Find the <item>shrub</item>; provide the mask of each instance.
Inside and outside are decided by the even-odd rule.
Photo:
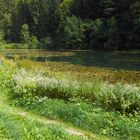
[[[101,88],[101,92],[99,92],[98,97],[97,95],[98,99],[98,100],[105,108],[109,109],[113,109],[119,111],[123,113],[128,112],[130,113],[134,111],[138,111],[140,108],[140,92],[139,88],[131,85],[118,83],[114,85],[108,85],[104,86]]]
[[[12,61],[7,60],[2,57],[0,57],[0,59],[2,62],[2,64],[0,66],[0,86],[5,87],[5,86],[9,86],[10,84],[10,83],[13,73],[15,73],[16,69],[16,64]]]
[[[48,37],[41,39],[40,47],[43,48],[51,49],[52,48],[54,44],[52,39],[49,35]]]
[[[31,38],[31,39],[28,45],[30,49],[33,49],[38,48],[40,43],[39,42],[36,36],[32,35]]]
[[[63,25],[60,25],[62,29],[59,31],[61,32],[61,30],[63,30],[62,36],[63,35],[61,38],[62,39],[64,43],[64,47],[67,48],[72,48],[76,49],[85,47],[85,36],[83,30],[84,30],[82,25],[82,21],[76,17],[74,16],[70,17],[67,17],[61,24]],[[59,34],[61,35],[61,33]]]
[[[25,43],[24,47],[27,48],[31,48],[29,49],[34,48],[38,48],[39,44],[39,41],[38,41],[36,36],[32,35],[30,35],[29,28],[27,24],[23,24],[22,26],[22,30],[21,31],[23,43]]]
[[[69,100],[72,98],[76,98],[78,97],[90,100],[98,105],[102,106],[106,109],[119,111],[123,113],[127,112],[130,113],[134,113],[134,111],[138,111],[140,108],[140,92],[139,88],[132,85],[124,84],[116,83],[118,84],[113,85],[105,83],[104,84],[100,82],[90,82],[82,84],[82,83],[77,82],[73,81],[69,81],[64,79],[59,80],[54,78],[44,76],[43,73],[39,72],[36,73],[28,72],[23,69],[21,69],[14,75],[12,80],[11,83],[12,94],[13,98],[22,97],[29,94],[29,95],[41,97],[45,97],[46,96],[52,98],[56,98],[60,99]]]

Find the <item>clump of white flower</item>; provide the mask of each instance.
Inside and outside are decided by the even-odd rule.
[[[18,97],[22,97],[26,94],[30,94],[32,96],[39,96],[56,98],[60,98],[67,99],[77,97],[89,99],[96,102],[98,104],[102,105],[106,108],[108,109],[112,109],[112,108],[119,111],[124,112],[127,110],[131,110],[131,108],[135,110],[140,109],[140,88],[133,85],[125,84],[118,83],[113,85],[112,84],[97,82],[91,82],[82,84],[82,83],[74,81],[69,81],[65,79],[59,80],[55,78],[51,78],[44,75],[43,72],[34,72],[26,71],[25,69],[21,69],[20,71],[19,69],[15,75],[13,75],[12,84],[12,92],[14,96]]]
[[[44,94],[44,96],[48,96],[46,95],[53,92],[57,92],[64,94],[63,93],[69,94],[73,93],[79,89],[80,85],[79,86],[78,82],[71,82],[65,79],[59,80],[55,78],[51,78],[44,76],[44,74],[40,72],[36,73],[28,72],[24,69],[21,69],[20,71],[19,69],[15,75],[13,75],[12,84],[13,82],[13,91],[18,95],[26,94],[30,93],[39,95],[40,93],[41,92],[42,92],[41,94]],[[58,93],[54,93],[56,94]]]
[[[139,87],[137,87],[133,85],[117,83],[117,84],[112,85],[110,84],[103,84],[101,88],[101,92],[98,95],[98,102],[101,102],[99,103],[105,105],[105,108],[109,109],[113,109],[112,108],[119,111],[123,112],[123,113],[130,110],[135,109],[133,110],[138,110],[140,107],[140,91]]]

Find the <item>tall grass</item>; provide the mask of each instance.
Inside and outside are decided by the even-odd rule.
[[[126,140],[138,140],[140,136],[140,131],[139,126],[140,128],[140,122],[139,118],[135,117],[127,117],[119,113],[113,112],[107,112],[105,111],[101,108],[95,106],[88,102],[88,103],[76,100],[77,101],[71,100],[73,101],[66,102],[63,100],[53,99],[49,99],[45,97],[41,98],[42,97],[36,97],[24,96],[24,97],[17,100],[13,101],[13,104],[23,107],[24,107],[28,110],[32,110],[32,112],[36,113],[42,116],[51,118],[52,119],[60,119],[64,121],[72,124],[83,129],[88,130],[94,133],[105,135],[111,137],[109,138],[113,137],[116,139],[121,140],[119,139]]]
[[[99,82],[100,81],[92,82],[82,83],[74,81],[69,81],[65,79],[63,79],[59,80],[51,77],[47,77],[41,72],[35,73],[29,72],[24,69],[22,69],[17,71],[17,72],[13,77],[11,81],[11,87],[10,87],[12,91],[11,93],[14,98],[19,98],[28,95],[42,97],[47,97],[52,98],[63,99],[67,101],[73,98],[78,98],[87,99],[92,102],[105,108],[106,109],[119,111],[123,113],[129,112],[127,113],[134,113],[134,111],[138,111],[140,108],[140,89],[134,85],[124,84],[118,83],[113,85],[111,84]]]
[[[41,115],[55,119],[61,119],[84,129],[90,130],[90,131],[106,135],[117,138],[115,139],[134,140],[138,140],[140,136],[140,122],[139,117],[133,115],[139,115],[140,105],[140,88],[134,85],[118,83],[114,84],[104,83],[100,81],[90,82],[86,82],[74,81],[62,78],[54,78],[53,75],[48,72],[39,69],[35,70],[31,70],[28,66],[28,70],[24,69],[18,69],[23,66],[10,61],[4,60],[3,66],[0,69],[0,86],[5,87],[10,90],[10,96],[14,99],[13,104],[22,106],[37,113]],[[2,125],[0,128],[0,133],[8,136],[8,128]],[[36,134],[41,133],[33,129],[29,135],[31,138],[36,138]],[[42,129],[38,127],[42,132],[41,137],[42,135],[45,139],[44,134],[44,126]],[[32,126],[28,122],[27,125]],[[49,98],[56,98],[54,99],[47,99]],[[57,136],[52,138],[56,139]],[[26,130],[32,130],[30,128]],[[31,67],[34,68],[33,64]],[[50,134],[52,136],[51,131]]]
[[[29,120],[20,116],[11,114],[8,112],[1,112],[0,110],[0,139],[3,140],[86,140],[86,138],[79,137],[77,136],[73,136],[67,133],[62,126],[58,126],[50,125],[46,126],[37,122],[33,121],[34,120]]]

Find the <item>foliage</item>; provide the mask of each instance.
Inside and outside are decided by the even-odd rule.
[[[83,32],[83,28],[81,20],[73,16],[71,17],[67,17],[65,21],[63,22],[65,22],[64,29],[64,39],[63,37],[64,43],[64,48],[66,45],[66,48],[82,48],[84,45],[84,41],[85,37]]]
[[[16,64],[12,61],[8,61],[2,57],[0,59],[1,60],[0,71],[0,79],[1,83],[0,81],[0,87],[7,87],[10,83],[12,76],[15,72],[16,70]],[[9,68],[10,65],[10,70]]]
[[[84,140],[84,138],[81,138],[74,136],[69,135],[63,128],[64,127],[58,126],[48,125],[47,127],[42,124],[39,123],[25,118],[20,116],[21,115],[14,115],[5,111],[6,112],[0,112],[0,138],[4,140],[11,139],[22,140],[26,139],[27,140],[36,139],[47,140],[45,139],[53,140],[57,140],[55,139],[62,140]]]
[[[74,124],[74,125],[86,130],[91,130],[89,131],[94,132],[112,137],[115,137],[115,139],[122,139],[126,140],[131,139],[138,140],[139,136],[139,129],[140,123],[138,117],[132,117],[122,116],[121,114],[113,112],[106,112],[102,109],[98,107],[96,107],[90,103],[81,101],[81,99],[74,99],[69,102],[66,102],[62,100],[54,99],[49,99],[45,97],[41,98],[43,97],[31,96],[25,95],[24,97],[17,99],[13,102],[14,105],[18,105],[32,111],[33,112],[40,115],[54,119],[60,119],[67,122]]]
[[[25,43],[27,47],[25,48],[31,48],[29,49],[33,48],[37,48],[39,45],[39,43],[35,35],[34,37],[33,35],[31,36],[29,32],[29,28],[27,24],[25,24],[22,26],[22,30],[21,31],[23,43]]]
[[[26,60],[18,62],[18,59],[14,61],[7,60],[1,57],[3,63],[0,67],[0,86],[3,87],[0,91],[7,90],[8,92],[8,96],[12,98],[11,104],[16,105],[23,107],[40,115],[54,119],[60,119],[64,121],[72,124],[83,129],[87,130],[108,136],[115,139],[134,140],[138,140],[140,136],[140,129],[139,131],[140,123],[139,115],[140,105],[140,92],[139,88],[134,85],[124,84],[119,83],[115,84],[102,83],[98,81],[94,82],[87,82],[83,83],[60,78],[54,78],[52,74],[47,73],[42,70],[39,71],[40,67],[36,64],[33,68],[33,62],[27,63],[29,61]],[[46,127],[41,124],[24,118],[20,116],[14,115],[7,108],[2,106],[0,109],[0,137],[4,138],[17,139],[57,139],[75,139],[79,139],[68,134],[64,132],[64,130],[59,127],[50,126]],[[28,69],[18,69],[22,67],[22,66]],[[6,109],[7,113],[4,113]],[[35,71],[36,65],[37,67]]]
[[[51,49],[55,46],[53,46],[54,44],[53,40],[50,36],[48,37],[43,38],[40,40],[40,44],[41,46],[39,47],[43,48],[47,49],[45,48],[50,49]]]
[[[11,24],[11,14],[6,14],[5,13],[4,18],[2,21],[2,27],[4,34],[4,39],[8,40],[6,41],[11,40],[11,37],[10,37],[12,33],[11,32],[11,27],[12,29]]]
[[[124,0],[120,1],[112,0],[97,0],[62,0],[39,0],[14,0],[8,1],[1,0],[0,9],[1,7],[0,16],[0,26],[4,31],[4,36],[7,41],[16,42],[22,42],[22,37],[21,32],[23,24],[27,24],[29,27],[30,36],[33,37],[33,42],[39,41],[46,38],[51,38],[53,43],[52,42],[51,48],[63,48],[86,49],[95,49],[120,50],[135,49],[139,49],[139,38],[140,34],[139,30],[140,26],[139,22],[140,16],[139,15],[140,4],[139,0]],[[44,48],[46,44],[40,46]],[[34,36],[38,37],[36,40]],[[35,48],[32,44],[31,47]],[[87,23],[90,22],[91,24]],[[94,29],[97,28],[97,30]]]
[[[12,80],[11,83],[12,96],[15,98],[19,98],[25,96],[25,95],[29,95],[41,97],[45,97],[46,96],[50,98],[56,98],[60,99],[69,100],[72,98],[76,98],[79,97],[87,99],[98,105],[99,105],[108,110],[112,110],[119,111],[122,113],[134,113],[134,112],[139,110],[140,108],[140,90],[139,88],[132,85],[124,84],[126,85],[120,84],[110,85],[106,83],[96,82],[90,82],[82,84],[83,83],[69,81],[64,79],[60,80],[53,78],[43,76],[43,73],[36,73],[28,72],[23,69],[21,69],[14,75]]]

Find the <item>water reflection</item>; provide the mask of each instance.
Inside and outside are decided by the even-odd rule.
[[[44,62],[45,61],[63,62],[68,62],[72,64],[85,66],[89,67],[99,67],[116,69],[133,70],[140,71],[140,52],[108,52],[100,51],[102,52],[94,51],[75,51],[59,52],[55,52],[53,51],[52,53],[48,51],[42,51],[42,53],[38,52],[38,55],[36,51],[36,55],[31,55],[30,53],[30,57],[28,54],[22,53],[20,51],[20,57],[23,58],[27,58],[27,57],[34,61]],[[10,54],[8,51],[8,55],[4,54],[8,57],[6,58],[13,58],[13,54],[15,53]],[[64,54],[65,52],[65,56]],[[17,53],[17,50],[16,51]]]

